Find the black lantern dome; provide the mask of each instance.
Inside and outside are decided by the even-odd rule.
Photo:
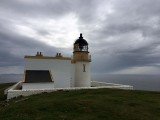
[[[88,53],[88,44],[86,40],[84,38],[83,40],[82,34],[81,32],[79,39],[76,40],[74,44],[74,51],[87,51]]]

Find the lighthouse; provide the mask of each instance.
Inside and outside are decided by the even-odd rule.
[[[25,77],[22,87],[23,90],[38,89],[44,89],[61,88],[80,87],[89,87],[91,86],[90,67],[91,57],[89,54],[88,47],[88,43],[83,37],[81,33],[80,36],[73,44],[73,54],[72,58],[69,57],[65,57],[60,53],[55,54],[55,56],[45,56],[40,52],[36,52],[38,53],[34,56],[25,56],[25,62],[24,79]]]
[[[73,58],[72,56],[73,71],[74,71],[72,80],[74,85],[72,86],[77,87],[90,87],[91,85],[91,81],[90,68],[91,56],[89,54],[88,47],[88,43],[83,37],[81,33],[79,39],[76,40],[73,45]]]
[[[94,87],[104,88],[106,85],[106,88],[110,88],[129,89],[133,89],[133,86],[110,83],[110,84],[104,82],[92,81],[91,83],[90,64],[91,60],[91,56],[89,54],[88,47],[88,43],[83,37],[81,33],[80,36],[74,43],[73,46],[73,56],[71,57],[65,57],[60,53],[55,54],[55,56],[46,56],[41,53],[43,52],[37,52],[37,54],[33,55],[25,55],[24,58],[25,62],[24,71],[24,75],[23,79],[5,91],[6,94],[7,92],[7,99],[9,99],[20,96],[20,95],[24,96],[28,96],[34,94],[38,94],[44,92],[50,92],[58,90],[63,90],[68,90],[89,88],[94,89]]]

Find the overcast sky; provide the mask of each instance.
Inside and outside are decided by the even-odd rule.
[[[24,59],[24,55],[35,55],[37,51],[41,51],[45,55],[54,56],[57,52],[61,52],[65,56],[71,56],[72,52],[73,42],[78,38],[80,33],[83,33],[83,37],[89,42],[89,50],[92,56],[92,73],[126,74],[160,74],[160,0],[0,0],[0,74],[19,73],[23,73]]]

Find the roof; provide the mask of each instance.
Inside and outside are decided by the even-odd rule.
[[[83,38],[81,33],[79,39],[76,40],[74,44],[79,44],[79,46],[87,46],[88,44],[86,40],[84,39]]]
[[[49,70],[26,70],[25,73],[25,83],[34,83],[49,82],[53,82],[52,79],[52,78],[51,74]]]
[[[65,60],[71,60],[71,58],[69,57],[59,57],[55,56],[57,57],[47,56],[30,56],[26,55],[25,57],[24,55],[24,58],[28,58],[37,59],[52,59]]]

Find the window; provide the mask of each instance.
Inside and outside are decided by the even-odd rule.
[[[84,63],[83,66],[83,72],[86,72],[86,67]]]

